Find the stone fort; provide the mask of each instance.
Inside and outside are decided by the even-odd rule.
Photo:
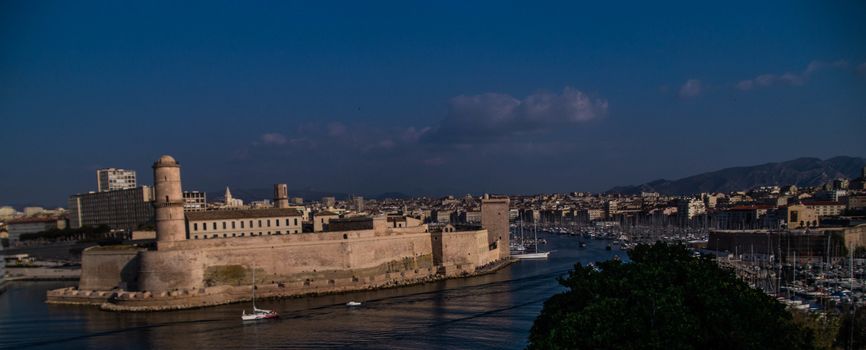
[[[286,207],[284,185],[275,186],[275,208],[208,212],[184,212],[179,161],[165,154],[153,164],[156,244],[146,247],[131,245],[90,247],[82,253],[82,271],[78,287],[48,291],[47,303],[98,304],[104,309],[135,311],[177,309],[220,304],[247,300],[251,294],[253,269],[255,269],[257,294],[266,297],[292,296],[380,288],[471,275],[493,271],[509,262],[508,199],[485,197],[482,202],[482,226],[447,226],[433,229],[416,218],[389,215],[331,219],[328,231],[301,232],[297,220],[301,213]]]

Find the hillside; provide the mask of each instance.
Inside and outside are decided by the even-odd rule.
[[[847,178],[852,179],[860,176],[861,169],[866,165],[866,158],[840,156],[824,160],[816,158],[800,158],[789,161],[752,166],[734,167],[700,174],[676,180],[669,180],[661,179],[638,185],[613,187],[607,193],[632,194],[638,194],[643,191],[672,195],[708,192],[727,192],[745,190],[760,186],[783,185],[816,186],[838,178]]]

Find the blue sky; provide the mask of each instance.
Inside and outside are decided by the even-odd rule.
[[[606,190],[612,186],[679,177],[735,165],[748,165],[801,157],[866,156],[866,4],[861,1],[673,2],[375,2],[139,2],[3,1],[0,5],[0,105],[6,165],[0,173],[0,203],[61,205],[69,194],[95,189],[95,168],[124,167],[139,170],[140,183],[152,182],[150,165],[160,154],[173,154],[183,165],[183,182],[186,189],[258,188],[285,181],[290,188],[367,193],[394,191],[416,194],[509,193]]]

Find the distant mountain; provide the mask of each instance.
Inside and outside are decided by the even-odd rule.
[[[862,169],[866,164],[866,158],[840,156],[824,160],[813,158],[800,158],[778,163],[769,163],[760,165],[728,168],[675,180],[660,179],[640,185],[632,186],[620,186],[610,189],[607,193],[632,194],[638,194],[643,191],[648,192],[656,192],[669,195],[681,195],[705,192],[726,192],[746,190],[756,187],[778,185],[817,186],[838,178],[847,178],[851,179],[859,177]]]

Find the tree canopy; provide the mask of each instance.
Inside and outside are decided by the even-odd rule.
[[[631,262],[610,261],[598,263],[596,267],[578,265],[559,281],[568,290],[550,298],[535,321],[529,337],[529,349],[804,349],[813,347],[813,332],[795,323],[782,304],[758,290],[751,288],[732,272],[719,267],[711,257],[695,257],[683,246],[657,243],[637,246],[629,255]]]
[[[49,241],[66,241],[70,240],[77,241],[95,241],[108,238],[111,232],[111,228],[106,225],[100,225],[98,226],[83,226],[77,229],[66,228],[62,229],[55,228],[37,233],[27,233],[21,234],[19,240],[24,241],[46,240]]]

